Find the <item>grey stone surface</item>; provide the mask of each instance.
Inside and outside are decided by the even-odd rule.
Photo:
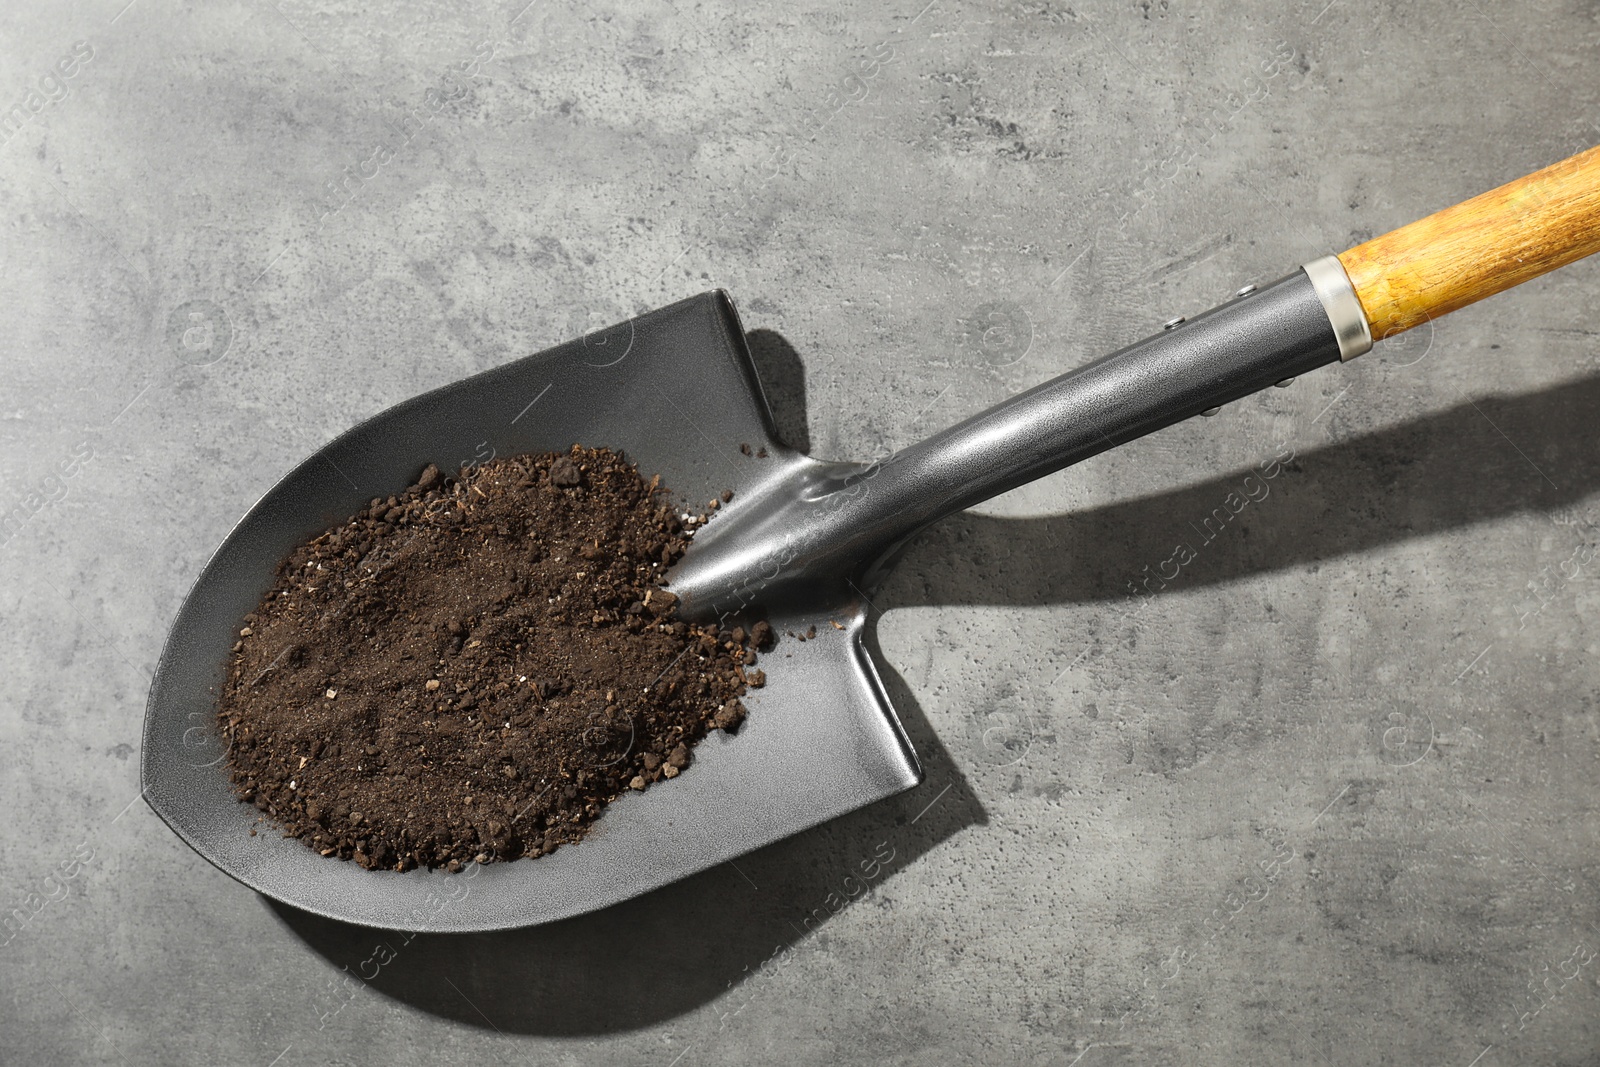
[[[95,2],[8,11],[0,32],[0,94],[23,105],[0,147],[4,387],[0,394],[0,504],[22,522],[3,537],[0,825],[0,1058],[30,1063],[309,1064],[474,1062],[719,1064],[1590,1063],[1600,1054],[1597,768],[1597,426],[1596,265],[1580,263],[1335,367],[1025,487],[929,531],[877,597],[876,638],[930,776],[920,789],[633,903],[543,930],[414,941],[327,923],[268,904],[209,868],[135,799],[142,703],[167,622],[229,524],[298,459],[356,421],[420,391],[715,284],[741,301],[787,433],[823,457],[877,456],[1231,293],[1578,150],[1597,140],[1596,9],[1583,3],[932,3],[859,10],[813,3],[439,4]],[[1258,464],[1292,453],[1257,500],[1207,543],[1194,530]],[[1127,593],[1182,540],[1197,557],[1150,599]]]

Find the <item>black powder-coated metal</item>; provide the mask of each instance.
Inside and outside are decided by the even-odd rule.
[[[155,812],[204,858],[248,886],[297,908],[352,923],[409,931],[481,931],[539,924],[604,907],[717,864],[917,784],[923,774],[861,640],[867,609],[861,590],[907,538],[937,518],[1146,433],[1338,358],[1334,333],[1304,274],[1298,274],[1020,395],[877,464],[824,463],[796,453],[779,443],[732,304],[722,292],[704,294],[404,402],[340,436],[283,478],[240,521],[201,573],[172,625],[149,696],[141,757],[143,793]],[[787,643],[763,661],[768,684],[746,697],[750,715],[736,736],[713,734],[685,775],[613,803],[586,841],[537,859],[471,868],[467,874],[374,872],[317,853],[270,830],[251,837],[258,812],[233,798],[213,707],[238,622],[271,586],[277,562],[299,543],[377,498],[397,493],[430,461],[447,470],[492,456],[565,448],[574,442],[618,448],[696,508],[726,488],[736,493],[671,575],[687,611],[707,617],[741,608],[766,615],[779,631],[818,628],[819,640]]]
[[[820,464],[796,470],[795,482],[770,487],[768,498],[744,506],[709,525],[671,576],[686,613],[709,617],[761,605],[847,600],[853,591],[869,589],[904,541],[937,519],[1141,436],[1339,359],[1337,340],[1324,309],[1303,270],[1043,384],[874,464]]]

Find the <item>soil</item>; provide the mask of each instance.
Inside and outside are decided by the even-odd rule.
[[[430,465],[415,484],[308,541],[280,564],[275,585],[243,623],[217,710],[236,794],[324,856],[352,859],[368,869],[449,868],[540,855],[581,839],[613,798],[691,771],[693,745],[713,729],[735,730],[746,714],[740,696],[766,679],[753,665],[775,636],[765,621],[725,630],[682,622],[661,579],[706,515],[681,517],[665,491],[613,451],[575,447],[569,452],[496,459],[447,478]],[[704,508],[712,514],[731,492]]]

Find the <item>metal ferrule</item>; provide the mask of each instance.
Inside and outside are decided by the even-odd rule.
[[[1328,255],[1303,266],[1302,270],[1309,279],[1337,337],[1341,361],[1348,361],[1369,351],[1374,344],[1365,312],[1341,262],[1336,255]]]

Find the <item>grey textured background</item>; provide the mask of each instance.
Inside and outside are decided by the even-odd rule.
[[[930,3],[861,11],[820,3],[453,4],[99,1],[7,12],[0,33],[0,96],[24,107],[0,151],[4,389],[0,397],[1,604],[0,808],[0,1059],[42,1063],[415,1064],[441,1062],[702,1064],[1593,1063],[1600,1058],[1600,866],[1594,561],[1600,512],[1595,264],[1578,264],[1332,368],[1017,491],[925,534],[877,601],[876,636],[930,777],[923,788],[623,907],[542,930],[407,942],[277,909],[213,871],[135,800],[142,701],[168,619],[228,526],[292,464],[353,422],[420,391],[716,284],[731,290],[753,330],[785,433],[820,457],[871,458],[1257,282],[1600,141],[1594,3]],[[1157,598],[1135,603],[1125,589],[1280,449],[1296,458]],[[93,55],[59,83],[49,73],[81,40]],[[866,886],[848,876],[888,853]]]

